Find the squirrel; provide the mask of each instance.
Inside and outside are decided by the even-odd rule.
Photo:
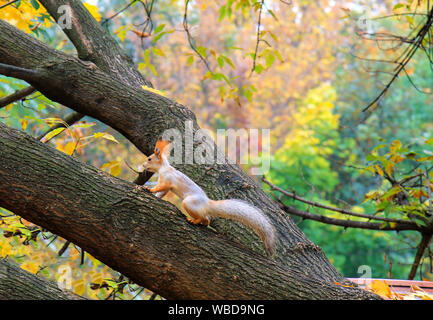
[[[188,214],[187,220],[193,224],[202,224],[206,226],[210,225],[210,217],[218,217],[232,219],[240,222],[254,230],[260,237],[264,245],[265,250],[268,256],[272,256],[275,251],[275,245],[276,237],[274,228],[269,220],[261,210],[243,200],[233,199],[222,200],[216,201],[209,199],[205,192],[193,181],[186,175],[172,167],[167,158],[170,151],[170,142],[161,139],[156,142],[153,154],[149,156],[143,165],[145,170],[155,173],[159,173],[158,181],[156,186],[152,188],[146,186],[142,187],[161,198],[170,191],[171,191],[183,200],[182,205]]]

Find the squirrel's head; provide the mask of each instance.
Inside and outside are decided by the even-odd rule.
[[[170,148],[169,149],[170,142],[163,140],[158,140],[155,146],[154,153],[148,157],[143,166],[146,171],[154,172],[158,172],[161,167],[163,164],[163,160],[166,158]]]

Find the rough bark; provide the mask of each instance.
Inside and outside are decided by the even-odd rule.
[[[84,298],[69,291],[60,289],[56,284],[26,271],[17,266],[13,263],[4,259],[0,259],[0,300],[82,300]]]
[[[153,231],[158,224],[165,231],[167,227],[180,229],[169,234],[156,232],[164,243],[172,243],[171,255],[162,260],[154,250],[143,243],[143,254],[135,260],[135,252],[123,247],[114,247],[114,240],[120,238],[133,247],[141,243],[139,237],[128,238],[129,224],[122,225],[110,239],[107,235],[105,243],[90,233],[88,238],[79,235],[83,227],[90,228],[88,220],[84,225],[74,223],[75,216],[66,215],[59,209],[60,222],[53,225],[47,208],[52,208],[54,204],[41,204],[36,214],[26,218],[35,223],[43,223],[44,218],[50,220],[50,230],[96,254],[101,246],[113,245],[113,254],[122,255],[126,261],[121,262],[98,252],[102,261],[149,288],[168,297],[217,297],[216,293],[205,290],[210,282],[219,282],[215,285],[225,291],[223,297],[232,297],[241,292],[231,289],[238,284],[235,270],[245,270],[252,277],[267,277],[276,272],[282,278],[272,277],[265,280],[270,282],[260,290],[271,295],[274,290],[275,297],[310,298],[364,298],[373,296],[362,291],[335,286],[334,282],[342,283],[344,279],[326,258],[321,249],[308,240],[290,219],[239,166],[230,164],[201,166],[184,164],[177,167],[196,181],[214,199],[238,198],[246,200],[261,208],[269,216],[276,228],[278,235],[277,253],[274,263],[259,256],[262,262],[247,260],[252,266],[242,266],[242,259],[263,252],[262,245],[254,233],[234,222],[220,219],[213,220],[212,227],[232,241],[223,240],[206,229],[190,226],[171,215],[170,221],[158,218],[143,221],[141,216],[133,215],[133,224]],[[165,129],[176,128],[184,132],[187,120],[192,121],[194,131],[199,129],[193,112],[172,100],[139,88],[142,80],[136,80],[134,75],[126,76],[126,81],[119,76],[118,67],[110,69],[106,61],[122,64],[122,57],[110,54],[109,48],[100,44],[104,37],[93,34],[92,27],[85,23],[80,12],[75,17],[80,28],[79,32],[65,31],[76,47],[80,57],[93,63],[84,61],[57,51],[0,20],[0,62],[20,68],[15,76],[28,82],[49,98],[83,114],[91,116],[109,125],[121,133],[145,154],[150,154],[157,139]],[[80,193],[74,195],[82,207],[88,205],[86,214],[106,217],[109,221],[99,218],[91,223],[96,229],[109,228],[118,223],[112,211],[106,212],[108,203],[99,198],[87,198],[83,189],[76,182]],[[118,212],[140,211],[148,215],[152,208],[162,205],[162,201],[146,195],[147,207],[143,204],[138,205],[129,198],[134,191],[126,196],[127,187],[117,180],[115,189],[124,187],[123,193],[107,194],[107,201],[116,197],[128,199],[113,204]],[[20,188],[1,190],[8,200],[16,196],[12,210],[22,209],[34,202],[25,201],[27,195],[41,190],[33,190],[30,180]],[[61,186],[68,179],[58,179],[55,205],[67,210],[68,186]],[[202,276],[191,276],[191,287],[174,285],[189,276],[186,265]],[[95,171],[86,185],[97,188],[101,185],[97,178],[102,174]],[[57,4],[65,1],[41,1],[51,13]],[[146,276],[138,266],[141,262],[147,265],[151,275]],[[86,178],[78,173],[70,176],[73,181]],[[248,294],[249,283],[243,282],[244,287],[242,297]],[[255,266],[265,268],[255,275],[251,268]],[[170,207],[163,207],[162,212],[179,212]],[[162,274],[165,278],[162,286],[155,274]],[[81,8],[77,1],[70,1],[78,12]],[[23,176],[31,179],[28,173],[37,174],[37,170],[30,170]],[[188,242],[192,237],[202,241]],[[156,267],[154,261],[165,261]],[[316,294],[317,286],[324,290]],[[228,273],[224,273],[220,266],[224,266]],[[229,273],[229,281],[222,280]],[[256,254],[244,248],[252,248]],[[131,68],[130,61],[124,64]],[[90,43],[85,40],[90,39],[96,41]],[[104,54],[109,57],[104,61]]]
[[[169,202],[156,198],[148,192],[137,188],[134,184],[118,179],[91,166],[83,164],[73,158],[37,141],[23,133],[0,124],[0,205],[43,227],[64,237],[139,284],[157,292],[166,298],[183,299],[339,299],[343,298],[372,299],[377,297],[359,288],[344,287],[322,276],[321,269],[307,268],[315,258],[310,254],[311,250],[320,252],[319,248],[312,245],[301,244],[292,252],[298,259],[290,259],[290,263],[282,265],[224,237],[207,228],[189,224],[181,212]]]

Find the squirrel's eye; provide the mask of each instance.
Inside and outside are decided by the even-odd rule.
[[[149,156],[148,161],[150,162],[152,160]]]

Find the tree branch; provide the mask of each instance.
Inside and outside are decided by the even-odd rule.
[[[21,100],[29,95],[30,95],[36,91],[36,89],[31,86],[29,86],[25,88],[20,90],[15,91],[14,93],[0,99],[0,109],[10,104],[19,100]]]
[[[423,255],[425,251],[428,247],[432,238],[432,234],[430,233],[422,233],[421,241],[417,247],[417,251],[410,272],[408,276],[408,280],[413,280],[415,277]]]
[[[395,225],[388,223],[378,223],[368,222],[349,220],[345,220],[333,218],[300,210],[294,207],[288,206],[276,199],[282,209],[286,212],[300,217],[304,219],[308,219],[328,224],[345,227],[346,228],[355,228],[375,230],[388,231],[403,231],[410,230],[421,231],[423,227],[419,227],[409,222],[396,223]]]
[[[306,199],[288,191],[281,188],[273,184],[266,179],[262,177],[262,181],[266,184],[270,186],[272,190],[276,190],[286,196],[304,203],[320,208],[340,213],[344,214],[368,219],[369,220],[378,220],[390,223],[398,223],[406,225],[412,225],[416,228],[416,224],[410,221],[406,221],[398,219],[379,217],[369,214],[363,214],[327,205],[316,202]],[[347,220],[342,220],[345,221]]]
[[[69,291],[60,289],[56,284],[26,271],[17,266],[13,263],[4,259],[0,259],[0,300],[82,300],[84,298]]]

